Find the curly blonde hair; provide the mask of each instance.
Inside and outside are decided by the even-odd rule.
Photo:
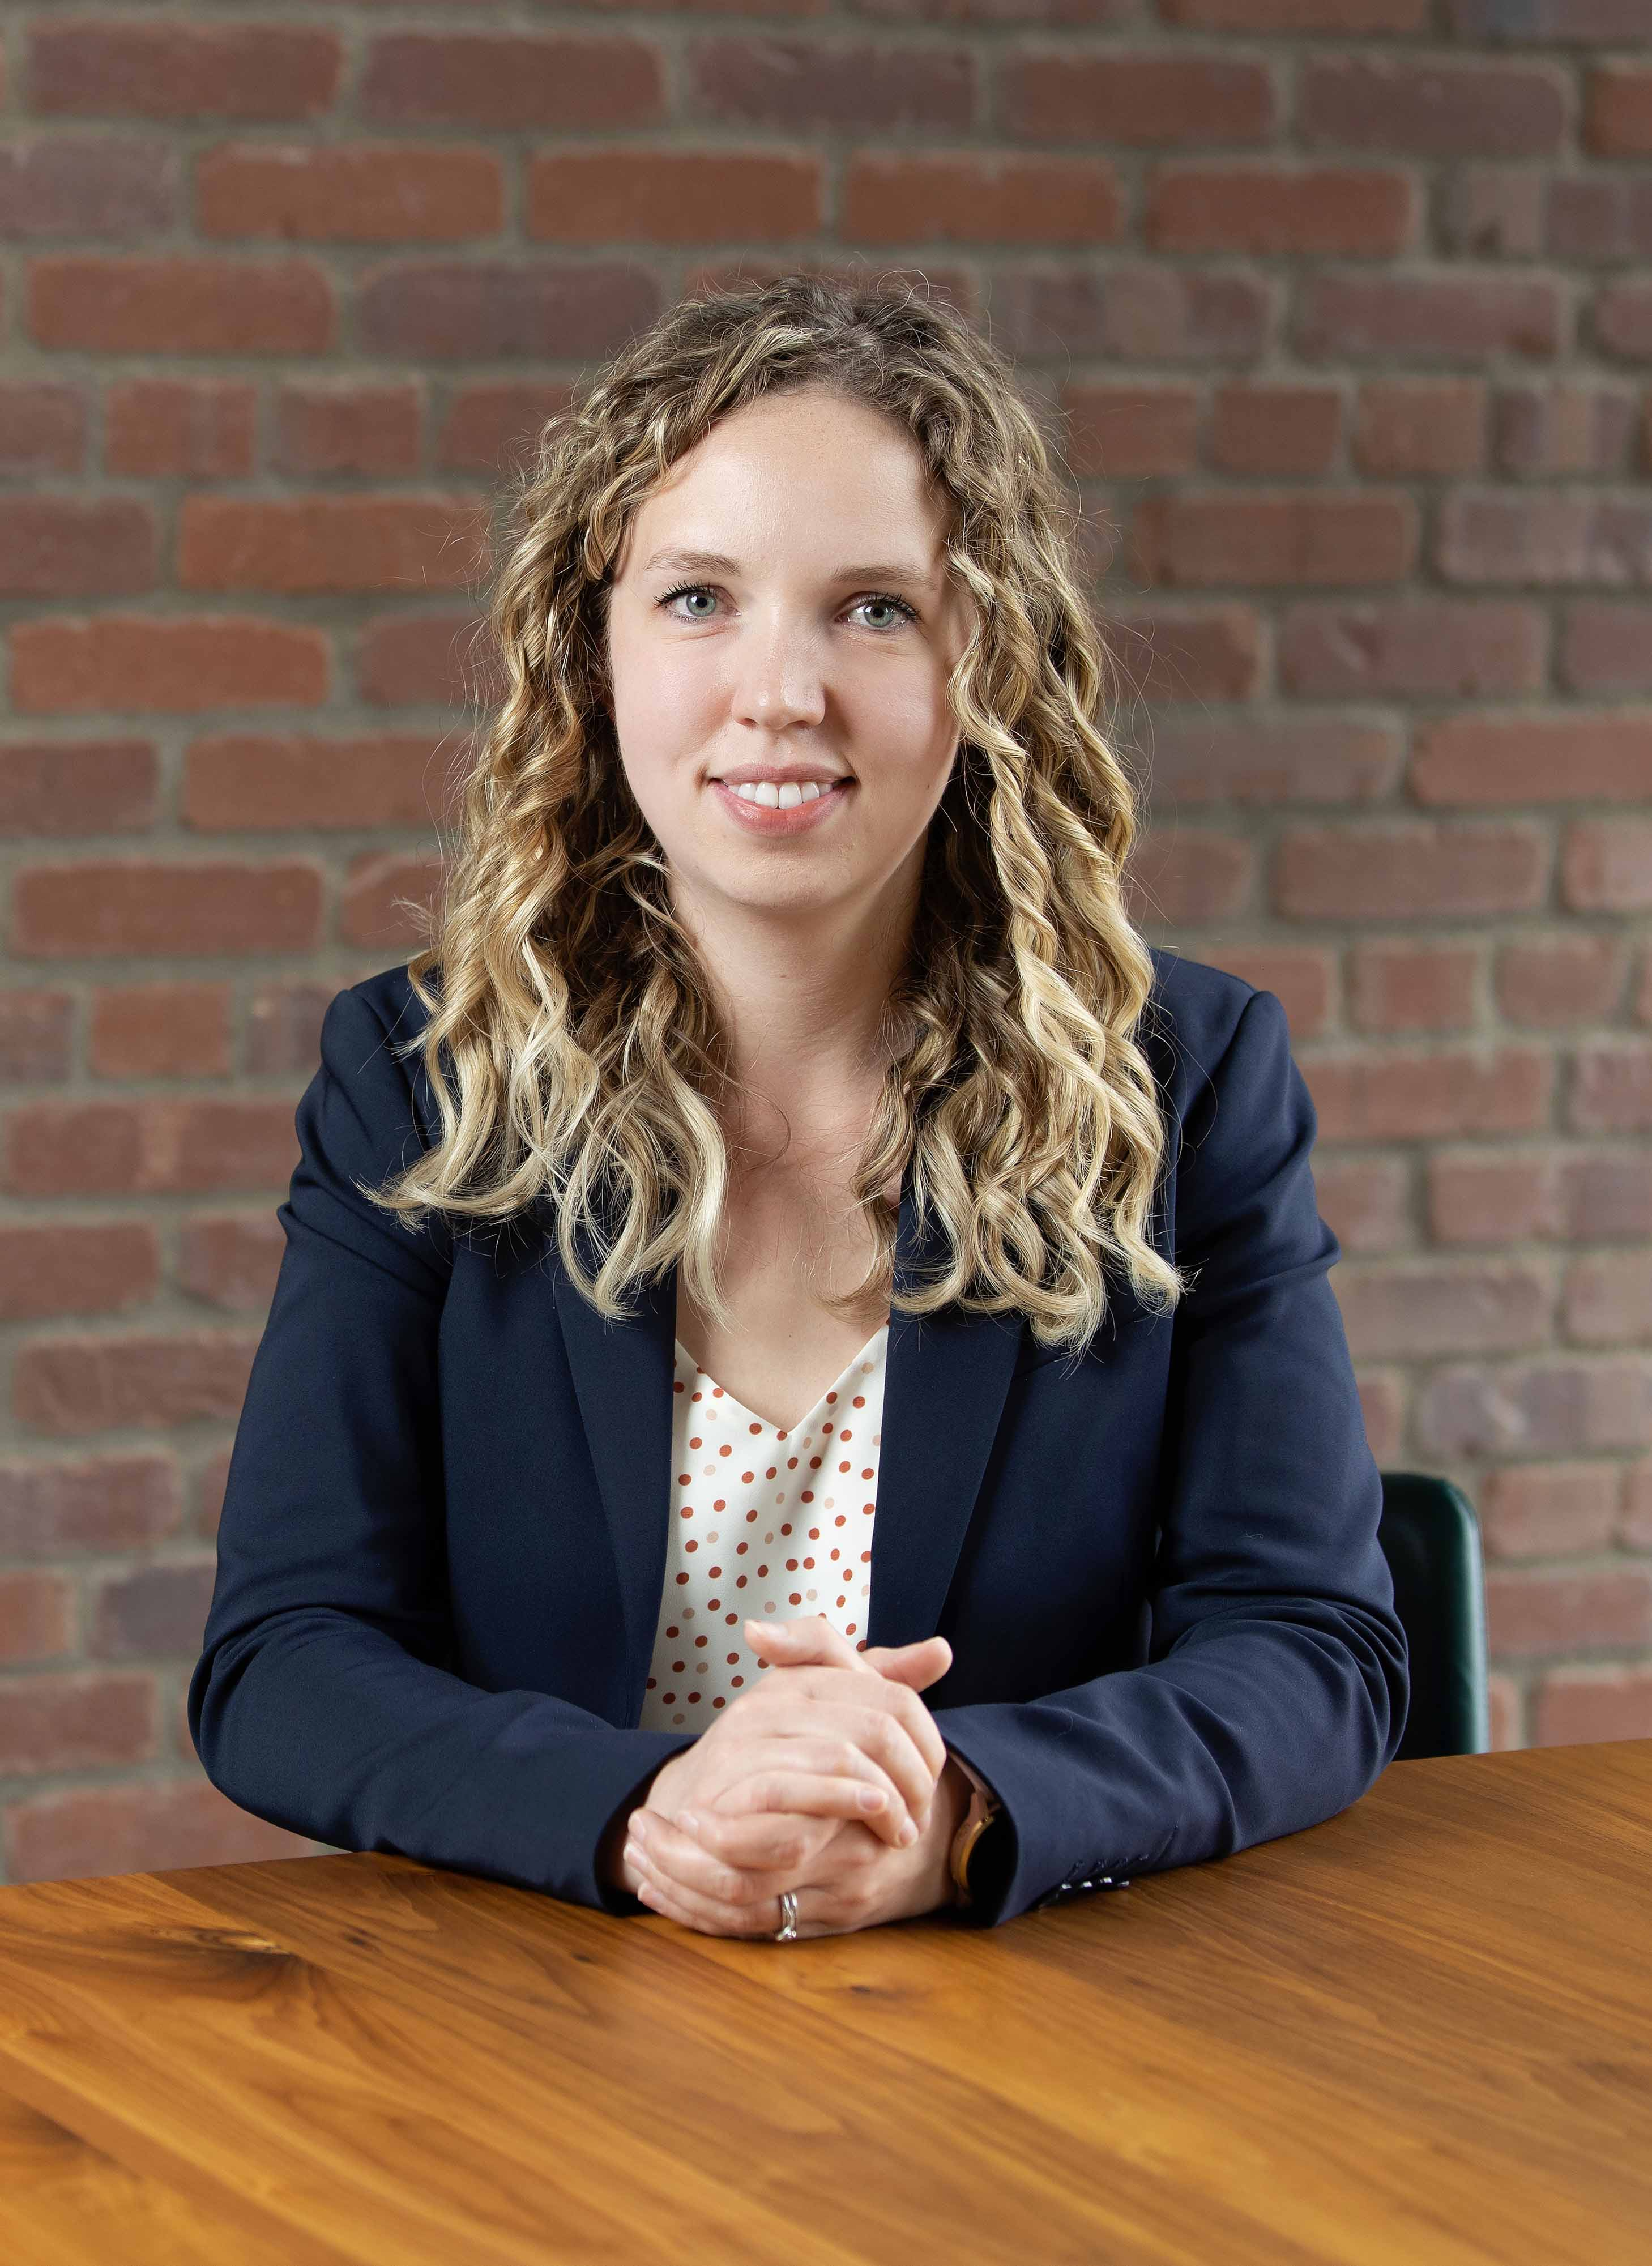
[[[1107,1312],[1106,1267],[1122,1267],[1144,1305],[1167,1312],[1187,1285],[1150,1240],[1149,1217],[1166,1137],[1151,1069],[1135,1036],[1154,978],[1151,954],[1126,916],[1120,879],[1137,828],[1134,789],[1100,721],[1110,691],[1107,656],[1078,584],[1075,510],[1008,362],[961,313],[909,288],[794,274],[682,301],[607,362],[540,431],[535,461],[517,471],[486,624],[507,682],[462,786],[457,832],[425,947],[407,964],[428,1023],[399,1052],[420,1051],[442,1121],[440,1141],[370,1197],[414,1227],[428,1210],[497,1222],[548,1198],[563,1268],[605,1319],[625,1316],[625,1291],[678,1265],[696,1304],[727,1327],[714,1253],[731,1166],[718,1104],[732,1092],[731,1053],[699,955],[671,909],[664,857],[628,787],[604,699],[609,587],[630,516],[659,480],[723,418],[756,399],[810,385],[873,406],[910,434],[948,512],[948,569],[975,601],[975,625],[947,682],[961,746],[931,828],[909,959],[881,1012],[882,1089],[851,1187],[876,1240],[868,1274],[830,1306],[854,1313],[874,1295],[917,1316],[957,1301],[976,1311],[1022,1312],[1043,1349],[1086,1346]],[[951,1253],[943,1269],[894,1296],[897,1213],[882,1191],[910,1163],[919,1229],[935,1214]],[[617,1198],[611,1242],[598,1210]]]

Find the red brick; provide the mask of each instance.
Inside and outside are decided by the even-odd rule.
[[[1496,396],[1493,432],[1493,456],[1498,470],[1517,478],[1616,473],[1626,465],[1634,429],[1636,402],[1631,391],[1589,384],[1560,383],[1502,389]]]
[[[1605,157],[1636,157],[1652,156],[1652,69],[1643,62],[1606,63],[1590,71],[1585,90],[1583,138],[1587,149],[1595,156]],[[1642,20],[1634,36],[1644,41],[1647,27]]]
[[[1611,358],[1634,361],[1652,360],[1652,289],[1640,280],[1604,285],[1596,293],[1590,318],[1593,334],[1600,353]]]
[[[1564,610],[1558,662],[1560,680],[1568,689],[1582,692],[1652,691],[1652,603],[1584,600],[1568,605]]]
[[[40,474],[81,470],[84,463],[86,424],[85,406],[80,391],[74,386],[53,382],[20,380],[0,384],[0,472]]]
[[[1652,243],[1652,183],[1639,176],[1589,175],[1555,178],[1548,185],[1541,249],[1569,263],[1583,265],[1634,257]]]
[[[677,244],[716,241],[727,230],[728,214],[741,212],[742,234],[752,240],[772,242],[815,236],[823,225],[823,169],[818,156],[762,151],[645,150],[625,145],[612,149],[558,151],[530,159],[526,177],[523,225],[528,238],[600,245],[618,240]],[[877,219],[867,212],[854,168],[880,161],[852,158],[840,233],[866,240]],[[922,172],[914,166],[911,179],[890,184],[890,194],[919,210],[927,194]],[[1030,183],[1006,180],[1006,194],[1018,207],[1028,201]],[[954,187],[974,182],[977,168],[963,159],[954,167]],[[1085,169],[1103,191],[1111,177],[1104,164]],[[1051,233],[1059,239],[1063,224],[1059,205],[1052,216]],[[929,227],[895,230],[895,235],[930,236]],[[1039,186],[1060,196],[1054,172]],[[1003,231],[1012,241],[1017,231],[1012,220]],[[1069,182],[1064,201],[1076,208]]]
[[[271,705],[314,705],[326,698],[330,674],[329,647],[323,632],[311,627],[245,617],[105,616],[94,619],[62,618],[17,624],[11,632],[12,703],[22,712],[40,713],[106,711],[196,713],[213,708]]]
[[[1615,710],[1590,711],[1571,708],[1545,715],[1517,711],[1502,716],[1478,711],[1419,726],[1414,744],[1410,786],[1418,801],[1436,806],[1541,803],[1596,800],[1626,801],[1644,800],[1652,786],[1652,711]]]
[[[1624,1474],[1625,1483],[1622,1524],[1617,1539],[1626,1549],[1643,1550],[1652,1546],[1652,1460],[1634,1465]]]
[[[281,1223],[274,1215],[262,1214],[254,1218],[192,1218],[185,1222],[179,1237],[177,1276],[179,1287],[194,1299],[227,1312],[266,1313],[272,1299],[286,1240]]]
[[[1482,1153],[1457,1151],[1434,1155],[1428,1164],[1429,1228],[1436,1241],[1444,1245],[1497,1244],[1561,1236],[1566,1232],[1566,1203],[1560,1161],[1553,1151],[1502,1151]]]
[[[1266,351],[1273,329],[1276,286],[1266,278],[1225,270],[1204,271],[1159,261],[1099,268],[1093,261],[1065,267],[1040,263],[1008,275],[994,301],[994,328],[1005,351],[1042,360],[1056,357],[1135,362],[1192,362],[1202,371],[1210,362],[1251,362]]]
[[[1511,1047],[1488,1049],[1460,1047],[1426,1050],[1369,1049],[1359,1054],[1312,1056],[1301,1064],[1317,1107],[1321,1139],[1371,1142],[1411,1140],[1463,1135],[1532,1132],[1546,1126],[1553,1085],[1553,1062],[1546,1049]]]
[[[157,1752],[157,1689],[153,1678],[144,1674],[57,1675],[33,1673],[0,1683],[0,1774],[21,1776],[143,1762]]]
[[[1357,1359],[1420,1358],[1449,1354],[1509,1352],[1537,1349],[1548,1341],[1553,1292],[1546,1270],[1531,1263],[1477,1264],[1415,1261],[1399,1265],[1348,1262],[1338,1268],[1333,1281],[1352,1351]]]
[[[186,824],[209,832],[253,829],[305,830],[409,827],[422,829],[456,818],[455,781],[449,778],[428,733],[335,738],[284,735],[223,735],[197,741],[187,749],[180,812]]]
[[[1190,471],[1195,464],[1200,396],[1192,384],[1138,386],[1068,384],[1061,400],[1068,419],[1068,464],[1076,478],[1140,478],[1176,474]]]
[[[1620,1466],[1607,1463],[1514,1465],[1492,1471],[1483,1483],[1477,1505],[1487,1558],[1504,1560],[1581,1554],[1604,1551],[1611,1546],[1622,1490]]]
[[[1411,1241],[1406,1170],[1399,1159],[1327,1159],[1315,1164],[1313,1175],[1319,1210],[1346,1252],[1358,1254],[1386,1253],[1399,1248]]]
[[[1545,248],[1545,200],[1551,176],[1532,167],[1457,166],[1442,186],[1437,220],[1438,236],[1442,250],[1480,259],[1536,258]]]
[[[412,384],[315,384],[290,383],[281,387],[276,406],[275,470],[302,477],[340,473],[380,478],[419,470],[422,413],[420,388]]]
[[[253,468],[257,394],[255,386],[243,382],[160,378],[126,381],[110,385],[106,404],[106,468],[113,474],[143,478],[227,479],[249,475]]]
[[[1361,470],[1378,477],[1422,477],[1478,472],[1485,457],[1488,400],[1483,380],[1460,379],[1373,381],[1361,386],[1357,420],[1350,444]]]
[[[567,384],[524,382],[507,384],[477,384],[458,387],[450,398],[437,436],[435,461],[442,468],[479,471],[492,477],[532,461],[542,430],[549,419],[568,408],[573,393]]]
[[[7,1558],[60,1558],[147,1548],[179,1531],[182,1502],[175,1462],[168,1454],[113,1453],[88,1458],[0,1462],[0,1554]]]
[[[1621,1236],[1652,1237],[1652,1154],[1644,1144],[1617,1152],[1590,1144],[1562,1159],[1560,1170],[1565,1232],[1572,1239],[1590,1240]]]
[[[1124,232],[1124,203],[1113,164],[1098,157],[1026,157],[1017,152],[864,152],[846,159],[837,233],[847,244],[1114,245]],[[651,236],[662,243],[718,236],[729,211],[773,213],[763,238],[779,236],[781,217],[799,216],[783,232],[802,237],[821,226],[821,188],[810,179],[806,195],[751,195],[734,180],[713,197],[708,184],[684,183],[684,214],[669,237],[652,223],[669,204],[669,183],[656,186],[645,172],[636,199],[646,197],[646,218],[618,229],[603,229],[603,236]],[[628,193],[618,183],[598,185],[598,201],[630,209]],[[606,159],[627,174],[640,172],[635,154],[627,150]],[[555,189],[555,205],[578,196],[578,179]],[[536,237],[565,231],[530,226]]]
[[[1391,1371],[1376,1371],[1362,1369],[1356,1374],[1363,1423],[1371,1453],[1381,1466],[1391,1467],[1400,1462],[1406,1428],[1407,1393],[1403,1379]]]
[[[178,580],[183,588],[308,592],[466,587],[474,578],[479,563],[479,543],[486,532],[486,515],[471,499],[443,496],[296,496],[269,500],[206,496],[185,497],[179,512]]]
[[[157,579],[157,532],[151,506],[136,499],[37,494],[12,496],[0,516],[0,597],[59,597],[107,593],[128,594],[152,589]]]
[[[106,132],[99,134],[55,135],[0,149],[0,239],[37,240],[89,236],[135,240],[171,230],[177,223],[179,161],[175,153],[160,142]]]
[[[1574,1068],[1570,1103],[1571,1124],[1579,1132],[1627,1132],[1652,1130],[1652,1047],[1637,1041],[1590,1040],[1579,1047]]]
[[[12,949],[26,956],[157,954],[196,955],[311,950],[319,943],[323,880],[315,864],[290,858],[259,865],[219,859],[195,862],[146,863],[90,859],[22,868],[13,882]]]
[[[231,990],[226,983],[160,983],[97,987],[91,996],[87,1065],[95,1078],[117,1079],[224,1077],[231,1071],[230,1031]]]
[[[1218,604],[1175,610],[1132,610],[1107,616],[1102,625],[1114,664],[1130,697],[1151,702],[1246,698],[1260,687],[1262,666],[1261,623],[1254,610],[1245,605]]]
[[[1396,493],[1336,494],[1312,493],[1303,495],[1187,492],[1148,498],[1137,510],[1132,522],[1133,573],[1146,584],[1271,586],[1378,583],[1402,580],[1414,567],[1417,545],[1416,508],[1409,496]]]
[[[1307,602],[1290,606],[1283,617],[1279,647],[1281,679],[1288,691],[1307,698],[1393,696],[1432,698],[1539,691],[1545,684],[1546,635],[1544,616],[1534,605],[1435,599],[1371,605]]]
[[[1295,343],[1304,358],[1373,359],[1392,362],[1475,358],[1504,354],[1547,358],[1562,349],[1565,303],[1555,279],[1492,272],[1472,276],[1459,271],[1440,275],[1315,273],[1305,278],[1299,294]]]
[[[1436,1371],[1420,1395],[1414,1420],[1419,1445],[1427,1454],[1447,1458],[1484,1454],[1553,1457],[1644,1447],[1652,1443],[1652,1362],[1637,1356],[1573,1356],[1535,1363],[1484,1366],[1450,1366]]]
[[[69,1076],[72,1056],[75,1001],[67,991],[14,985],[0,992],[0,1085],[65,1082]]]
[[[145,1223],[120,1221],[91,1224],[18,1222],[0,1227],[0,1319],[15,1320],[71,1314],[115,1313],[151,1299],[160,1279],[156,1231]]]
[[[1393,257],[1405,250],[1414,236],[1415,215],[1411,183],[1405,174],[1369,169],[1281,169],[1255,166],[1164,169],[1149,184],[1142,224],[1144,242],[1160,252]]]
[[[1514,939],[1503,945],[1498,954],[1495,981],[1497,1005],[1505,1019],[1519,1026],[1562,1029],[1607,1019],[1615,1012],[1624,987],[1624,957],[1620,941],[1613,936],[1564,935]]]
[[[218,1331],[161,1336],[54,1336],[25,1343],[17,1350],[13,1373],[13,1407],[19,1421],[41,1433],[68,1436],[117,1428],[163,1429],[202,1420],[235,1422],[240,1413],[257,1340]]]
[[[410,856],[398,852],[369,852],[350,862],[340,908],[339,932],[342,940],[352,945],[405,954],[428,940],[430,914],[439,888],[440,865],[435,855]]]
[[[301,242],[453,242],[498,233],[505,219],[500,157],[486,150],[427,146],[257,143],[224,144],[201,154],[194,170],[198,227],[206,238],[274,237]]]
[[[1176,828],[1166,833],[1149,832],[1139,838],[1127,870],[1127,893],[1133,908],[1130,917],[1137,921],[1193,925],[1232,916],[1243,910],[1252,892],[1254,855],[1247,844],[1217,834]]]
[[[472,612],[384,617],[368,623],[362,632],[356,656],[357,684],[362,700],[376,705],[451,705],[488,701],[503,691],[503,679],[486,620]]]
[[[1278,112],[1270,71],[1262,63],[1212,54],[1198,56],[1175,52],[1099,55],[1070,49],[1008,59],[1000,66],[1000,109],[1004,130],[1012,136],[1125,147],[1182,146],[1203,150],[1213,146],[1262,143],[1270,138]]]
[[[1159,13],[1166,23],[1206,31],[1292,34],[1315,32],[1360,33],[1423,33],[1429,28],[1430,0],[1159,0]]]
[[[362,354],[398,362],[450,357],[471,362],[523,357],[542,361],[583,360],[614,351],[662,311],[662,298],[657,281],[633,260],[564,262],[492,260],[473,257],[456,262],[406,261],[368,271],[356,282],[355,329]]]
[[[157,813],[158,767],[156,749],[147,741],[128,740],[71,742],[45,740],[0,743],[0,837],[141,831],[153,825]]]
[[[1563,1290],[1563,1323],[1566,1336],[1575,1343],[1605,1345],[1647,1343],[1652,1337],[1652,1251],[1644,1246],[1629,1250],[1575,1256],[1567,1270]]]
[[[1448,29],[1460,38],[1482,40],[1514,37],[1529,43],[1552,42],[1570,46],[1595,41],[1613,44],[1632,42],[1647,30],[1643,0],[1518,0],[1518,13],[1511,24],[1509,0],[1448,0]]]
[[[190,25],[180,23],[126,24],[108,22],[32,26],[28,65],[29,103],[34,113],[181,120],[217,117],[252,120],[307,119],[322,115],[334,101],[340,81],[343,49],[337,33],[322,28]]]
[[[10,1803],[4,1814],[6,1878],[18,1883],[267,1861],[315,1853],[318,1845],[240,1809],[200,1775],[193,1780],[86,1787]]]
[[[164,1561],[94,1576],[88,1585],[88,1657],[99,1660],[128,1659],[164,1654],[198,1654],[213,1586],[215,1563],[210,1560]]]
[[[1533,1746],[1592,1744],[1616,1739],[1652,1737],[1652,1671],[1615,1668],[1588,1674],[1578,1670],[1545,1676],[1536,1694]]]
[[[1259,989],[1271,991],[1284,1006],[1293,1042],[1319,1034],[1329,1022],[1334,980],[1331,955],[1315,947],[1239,943],[1202,947],[1200,960],[1235,974]]]
[[[1397,727],[1357,717],[1253,714],[1228,720],[1197,713],[1189,718],[1160,720],[1153,731],[1150,784],[1154,800],[1190,804],[1224,801],[1249,804],[1363,802],[1385,797],[1398,782],[1404,760]]]
[[[1444,497],[1437,519],[1435,564],[1446,581],[1502,583],[1634,583],[1652,577],[1652,501],[1625,490],[1581,493],[1515,493],[1465,490]]]
[[[1532,157],[1561,154],[1568,121],[1568,81],[1561,68],[1546,63],[1410,56],[1341,56],[1322,54],[1305,59],[1297,96],[1299,128],[1306,146],[1388,152],[1427,157]]]
[[[1279,842],[1275,867],[1275,902],[1285,918],[1351,922],[1373,919],[1444,918],[1534,910],[1546,894],[1549,857],[1547,840],[1536,829],[1517,824],[1441,826],[1422,821],[1394,824],[1289,829]]]
[[[1652,1642],[1652,1569],[1625,1568],[1607,1573],[1574,1575],[1489,1574],[1487,1582],[1487,1609],[1489,1645],[1497,1655],[1569,1652]]]
[[[1635,912],[1652,909],[1652,817],[1619,816],[1607,822],[1590,820],[1576,822],[1568,829],[1562,845],[1561,864],[1561,899],[1568,910],[1587,912]],[[1648,759],[1652,768],[1652,737],[1648,737]]]
[[[1333,387],[1235,384],[1219,386],[1214,398],[1210,455],[1213,465],[1237,473],[1267,477],[1310,476],[1329,472],[1334,462],[1341,420],[1341,397]]]
[[[84,253],[43,258],[32,263],[27,276],[27,333],[39,348],[140,354],[320,354],[333,343],[334,318],[331,284],[324,272],[309,261],[294,259],[261,262],[180,255],[115,258]]]
[[[258,1191],[284,1188],[296,1158],[290,1100],[227,1095],[36,1102],[15,1105],[6,1122],[5,1185],[16,1195],[40,1196],[190,1193],[228,1189]]]
[[[691,113],[716,123],[760,124],[789,133],[825,128],[859,134],[945,128],[958,132],[973,128],[979,106],[976,58],[964,48],[898,44],[888,38],[846,46],[821,44],[810,39],[745,35],[703,38],[689,47],[683,65]]]
[[[301,1075],[307,1080],[319,1064],[319,1035],[325,1012],[340,987],[330,980],[263,983],[253,992],[247,1011],[245,1070],[253,1076]]]
[[[364,60],[357,98],[357,115],[371,122],[468,124],[504,130],[542,126],[567,128],[581,134],[616,125],[640,127],[665,122],[666,110],[660,57],[649,41],[628,36],[416,32],[372,37]]]
[[[1476,1021],[1482,952],[1477,945],[1417,944],[1384,940],[1362,944],[1352,954],[1349,990],[1350,1018],[1359,1029],[1379,1034],[1468,1029]]]
[[[7,1665],[65,1657],[77,1647],[77,1619],[73,1585],[65,1575],[53,1571],[38,1570],[25,1572],[0,1572],[0,1663]]]

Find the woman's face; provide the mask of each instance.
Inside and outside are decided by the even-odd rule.
[[[675,895],[784,912],[867,911],[915,895],[926,830],[949,778],[960,738],[944,695],[948,672],[968,637],[970,601],[945,578],[943,508],[927,491],[922,459],[907,435],[866,406],[815,389],[752,402],[716,426],[634,514],[615,570],[608,627],[612,715],[627,781],[668,859]],[[735,797],[736,783],[791,780],[778,808],[752,807]],[[790,808],[805,779],[822,789]]]

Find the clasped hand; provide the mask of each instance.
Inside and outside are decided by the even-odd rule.
[[[779,1892],[797,1894],[799,1936],[845,1932],[928,1911],[953,1900],[947,1856],[970,1791],[918,1693],[947,1672],[953,1654],[945,1638],[860,1652],[822,1616],[780,1623],[747,1620],[746,1639],[769,1671],[656,1773],[645,1799],[630,1814],[618,1882],[653,1909],[699,1933],[771,1936],[780,1924]]]

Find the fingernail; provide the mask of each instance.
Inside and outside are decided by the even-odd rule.
[[[898,1838],[902,1846],[910,1846],[918,1838],[918,1830],[913,1820],[909,1817],[903,1824]]]
[[[868,1810],[878,1809],[884,1806],[887,1797],[884,1789],[868,1786],[859,1789],[858,1799],[861,1807]]]
[[[749,1625],[765,1633],[778,1633],[782,1625],[769,1620],[752,1619]]]
[[[694,1812],[685,1809],[673,1814],[674,1821],[683,1831],[697,1835],[700,1830],[698,1818]]]

